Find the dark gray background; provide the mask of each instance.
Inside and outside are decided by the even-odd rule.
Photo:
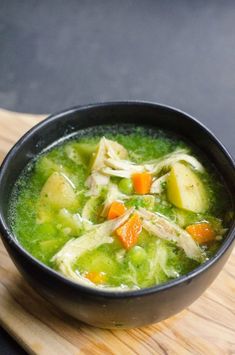
[[[86,103],[109,100],[134,99],[151,100],[175,106],[195,116],[213,130],[234,156],[235,153],[235,1],[203,1],[135,0],[99,0],[95,1],[59,0],[42,1],[34,0],[0,0],[0,107],[18,111],[38,113],[49,113],[71,106]],[[5,344],[0,352],[6,354],[14,354],[18,351],[3,333],[0,337]]]

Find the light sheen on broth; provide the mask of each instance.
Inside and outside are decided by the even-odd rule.
[[[135,289],[154,286],[188,273],[212,256],[221,244],[231,217],[230,199],[220,179],[210,163],[191,146],[175,136],[165,132],[144,128],[103,126],[95,129],[87,129],[75,138],[68,140],[41,154],[35,161],[31,162],[19,178],[12,196],[11,211],[12,228],[20,243],[37,259],[71,279],[82,284],[104,288]]]

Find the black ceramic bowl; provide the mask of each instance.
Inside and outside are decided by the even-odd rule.
[[[157,104],[141,102],[113,102],[77,107],[51,116],[47,119],[30,130],[12,149],[2,164],[0,175],[0,225],[3,242],[10,256],[19,270],[30,285],[49,301],[67,313],[78,319],[98,327],[112,328],[117,327],[137,327],[160,321],[179,312],[197,299],[212,282],[220,271],[231,253],[235,234],[235,223],[231,226],[222,245],[214,257],[188,274],[162,285],[140,290],[120,292],[107,291],[86,287],[73,282],[47,267],[30,255],[23,248],[11,232],[8,216],[9,199],[14,185],[19,175],[28,162],[44,149],[60,139],[81,129],[103,124],[115,124],[130,123],[136,125],[148,125],[173,131],[189,140],[205,153],[223,177],[234,203],[235,195],[235,168],[232,160],[228,153],[218,140],[202,125],[190,116],[182,112],[172,108]]]

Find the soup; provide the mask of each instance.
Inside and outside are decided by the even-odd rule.
[[[18,180],[12,196],[10,212],[13,231],[24,248],[36,258],[63,275],[81,284],[106,289],[128,290],[149,287],[163,283],[188,273],[213,256],[222,242],[231,218],[231,208],[229,196],[223,184],[213,167],[194,147],[170,133],[144,128],[105,126],[82,131],[74,137],[59,144],[44,152],[28,165]]]

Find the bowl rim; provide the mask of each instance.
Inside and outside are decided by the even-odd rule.
[[[179,286],[185,283],[190,283],[193,278],[205,272],[215,264],[226,252],[235,240],[235,220],[232,224],[225,240],[213,257],[197,267],[187,274],[178,277],[174,279],[161,284],[146,288],[130,290],[115,290],[83,285],[64,276],[55,270],[49,267],[37,259],[26,250],[18,241],[16,236],[11,232],[10,228],[5,222],[0,212],[0,230],[3,241],[12,246],[19,255],[37,267],[42,271],[48,274],[59,282],[79,292],[100,297],[113,299],[118,298],[128,298],[139,297],[168,290],[169,288]],[[181,114],[190,121],[197,124],[200,128],[206,132],[226,157],[235,172],[235,163],[232,157],[225,147],[214,134],[206,126],[189,114],[181,110],[171,106],[151,101],[136,100],[113,101],[101,102],[75,106],[71,107],[50,115],[34,126],[29,130],[14,144],[5,157],[0,167],[0,190],[1,188],[1,182],[11,160],[17,152],[19,147],[26,141],[36,133],[38,129],[43,129],[48,123],[72,113],[81,111],[92,108],[108,107],[113,106],[126,106],[133,105],[146,106],[165,109],[171,111]]]

